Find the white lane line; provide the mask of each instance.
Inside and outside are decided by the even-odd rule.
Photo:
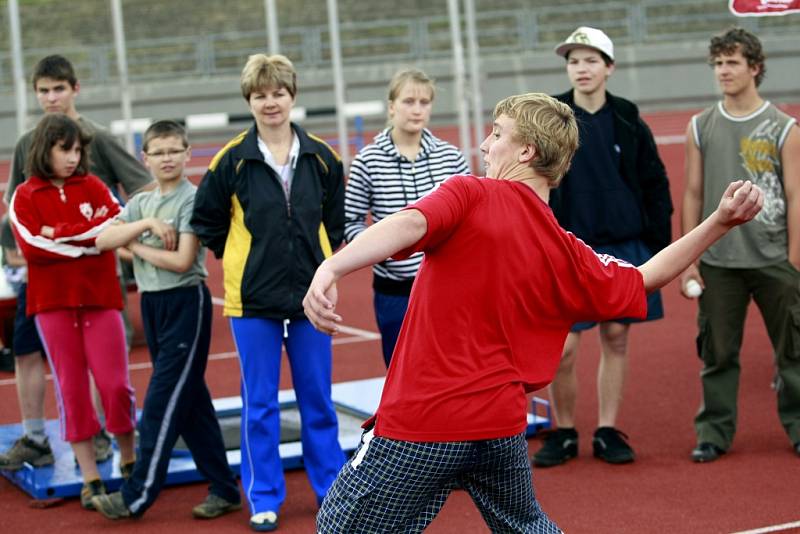
[[[663,135],[655,136],[655,140],[657,145],[667,145],[682,144],[685,142],[686,138],[685,134],[678,135]]]
[[[362,338],[366,340],[373,340],[380,339],[381,337],[380,333],[361,329],[353,327],[349,327],[345,325],[340,325],[339,328],[340,332],[353,335]],[[336,344],[337,338],[334,338],[334,344]]]
[[[333,345],[342,345],[372,341],[380,338],[380,335],[368,331],[347,327],[342,327],[343,332],[347,329],[347,333],[363,333],[363,335],[359,335],[348,337],[334,337],[332,341]],[[237,354],[234,350],[233,352],[226,352],[210,354],[208,360],[213,361],[233,359],[237,358]],[[146,362],[129,363],[129,371],[136,371],[153,368],[151,362],[145,361]],[[9,378],[7,379],[0,379],[0,387],[7,386],[16,386],[16,378]],[[52,382],[52,374],[47,374],[46,379]]]
[[[795,522],[782,524],[780,525],[769,526],[756,529],[736,532],[731,534],[763,534],[783,531],[796,528],[800,528],[800,520]]]

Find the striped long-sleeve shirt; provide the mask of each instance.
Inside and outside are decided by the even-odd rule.
[[[377,222],[423,197],[450,176],[470,173],[463,154],[454,146],[436,137],[427,129],[423,130],[420,151],[414,161],[410,161],[399,153],[390,136],[390,129],[378,133],[372,144],[365,146],[357,155],[351,165],[345,196],[345,239],[349,242],[356,238],[366,227],[367,213],[371,214],[373,222]],[[407,259],[398,261],[390,259],[375,265],[373,269],[376,279],[403,282],[414,279],[422,259],[422,253],[417,253]]]

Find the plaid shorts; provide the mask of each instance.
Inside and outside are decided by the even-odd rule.
[[[362,443],[351,460],[346,463],[328,492],[317,517],[318,534],[361,533],[405,533],[422,532],[438,513],[452,490],[463,489],[469,493],[493,533],[561,534],[560,530],[541,509],[535,497],[525,435],[483,441],[418,443],[373,437],[371,430],[362,437]]]

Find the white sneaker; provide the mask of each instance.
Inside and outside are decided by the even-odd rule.
[[[268,511],[266,512],[261,512],[251,516],[249,524],[252,530],[259,532],[275,531],[277,528],[278,517],[276,512],[272,511]]]

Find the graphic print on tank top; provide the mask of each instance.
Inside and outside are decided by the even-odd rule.
[[[747,136],[740,140],[740,155],[743,168],[747,174],[745,178],[751,181],[762,189],[764,193],[764,205],[762,210],[755,219],[767,225],[776,225],[786,213],[786,209],[782,184],[778,174],[780,167],[779,138],[782,132],[781,124],[777,120],[767,119],[758,124],[756,128]]]

